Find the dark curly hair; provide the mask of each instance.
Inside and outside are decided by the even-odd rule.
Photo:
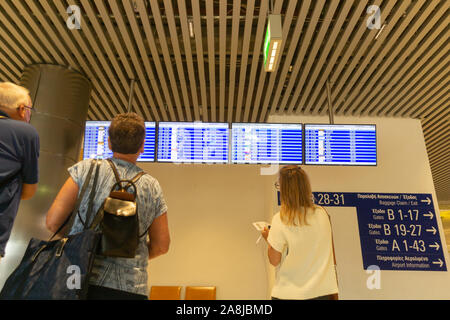
[[[144,119],[135,113],[128,113],[116,116],[112,121],[108,131],[111,144],[112,151],[117,153],[126,154],[136,154],[141,147],[144,141],[146,132]]]

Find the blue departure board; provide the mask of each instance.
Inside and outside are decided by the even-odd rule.
[[[158,162],[187,163],[228,163],[229,155],[229,126],[227,123],[175,122],[159,122],[158,139]]]
[[[305,163],[319,165],[350,165],[373,166],[377,166],[377,152],[376,129],[376,125],[331,125],[305,124]]]
[[[114,155],[108,146],[108,130],[110,125],[110,121],[88,121],[86,123],[84,143],[84,159],[107,159],[112,157]],[[144,149],[144,153],[138,158],[137,162],[154,162],[155,158],[156,126],[155,122],[145,122],[146,130],[146,135]]]
[[[235,124],[232,125],[232,162],[237,164],[241,163],[256,164],[303,164],[302,135],[302,124]]]

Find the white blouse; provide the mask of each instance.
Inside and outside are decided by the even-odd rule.
[[[272,297],[283,299],[309,299],[338,293],[336,274],[334,266],[331,227],[329,217],[326,211],[320,207],[308,208],[306,215],[306,220],[308,225],[296,226],[287,226],[281,221],[280,212],[273,216],[271,227],[268,238],[268,243],[277,251],[284,254],[282,260],[276,271],[276,279],[275,284],[272,290]]]

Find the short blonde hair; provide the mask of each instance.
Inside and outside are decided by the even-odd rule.
[[[12,110],[18,109],[17,108],[22,105],[29,106],[31,98],[30,99],[29,91],[25,88],[8,82],[0,83],[0,108]]]
[[[281,204],[280,217],[284,224],[291,226],[295,226],[308,225],[306,218],[306,213],[308,208],[314,208],[314,206],[311,187],[309,179],[306,173],[300,167],[293,165],[289,166],[286,166],[280,169],[279,176],[280,192]]]

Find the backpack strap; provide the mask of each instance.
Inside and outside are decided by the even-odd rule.
[[[129,183],[123,188],[121,184],[122,181],[126,181],[128,180],[123,180],[121,179],[116,167],[111,159],[108,159],[107,161],[111,167],[114,173],[116,181],[119,185],[119,186],[122,190],[126,190],[131,186],[137,182],[142,176],[146,175],[146,172],[143,171],[137,174],[133,179],[127,181],[129,181],[133,182],[131,183]]]
[[[117,170],[114,164],[111,159],[107,159],[107,161],[111,167],[115,176],[116,180],[116,181],[118,184],[121,180]]]
[[[130,186],[134,185],[139,181],[141,177],[147,174],[146,172],[142,171],[136,175],[131,181],[131,183],[128,183],[126,187],[125,186],[125,190],[129,188]]]
[[[84,231],[88,229],[87,222],[89,221],[90,217],[92,214],[94,200],[96,192],[97,184],[99,176],[99,173],[101,160],[93,160],[94,163],[96,167],[95,172],[94,179],[89,196],[88,209],[87,207],[86,215],[86,219],[84,222],[80,214],[79,209],[78,211],[78,215],[80,220],[84,227]]]

